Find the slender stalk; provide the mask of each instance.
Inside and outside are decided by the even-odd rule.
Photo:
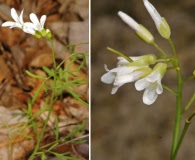
[[[173,159],[175,159],[178,151],[184,138],[188,128],[191,123],[192,118],[195,116],[195,112],[194,111],[190,117],[186,119],[184,127],[182,131],[182,133],[179,140],[174,153],[173,156],[172,160]]]
[[[195,75],[191,75],[193,76],[190,76],[184,80],[185,82],[191,80],[195,78]]]
[[[163,89],[164,88],[171,93],[174,93],[172,94],[177,95],[177,93],[173,90],[167,86],[163,84],[162,87],[163,85]]]
[[[175,160],[176,158],[177,153],[175,154],[176,149],[178,145],[179,136],[180,132],[181,123],[182,111],[182,93],[183,85],[183,81],[181,73],[181,69],[180,68],[178,56],[176,52],[176,50],[172,41],[170,37],[169,39],[168,39],[171,46],[176,59],[176,61],[173,61],[173,65],[176,69],[177,73],[177,87],[176,104],[176,109],[175,122],[174,126],[173,139],[171,153],[171,160]],[[178,147],[177,151],[179,149]]]
[[[181,109],[182,97],[182,81],[181,74],[180,70],[177,71],[178,81],[178,93],[176,97],[176,109],[175,124],[174,128],[173,141],[172,145],[171,158],[172,156],[171,160],[174,160],[173,154],[175,151],[178,141],[179,134],[180,130],[181,119],[181,115],[182,107]]]
[[[185,107],[183,112],[187,111],[195,100],[195,93],[194,93],[189,101]]]
[[[50,45],[51,43],[52,51],[53,64],[54,62],[53,66],[55,70],[56,68],[56,62],[55,57],[54,44],[52,39],[49,39]]]
[[[53,41],[51,38],[49,41],[51,45],[52,51],[53,62],[54,72],[54,83],[52,92],[51,97],[50,103],[49,106],[49,110],[46,120],[44,121],[44,125],[38,137],[37,143],[33,152],[29,159],[29,160],[33,160],[35,155],[39,149],[40,148],[40,144],[46,130],[47,124],[47,123],[49,120],[50,116],[52,112],[52,107],[54,100],[55,93],[56,83],[56,64],[55,57],[54,46]]]
[[[167,57],[167,55],[155,42],[151,44],[153,45],[153,46],[162,53],[163,56]]]
[[[176,57],[177,57],[176,50],[172,41],[170,37],[168,40],[172,48],[173,52],[175,56]]]
[[[178,87],[176,99],[176,110],[175,123],[174,127],[173,140],[171,154],[171,160],[175,160],[176,156],[176,155],[174,156],[175,151],[178,143],[179,134],[180,132],[181,120],[182,104],[182,94],[183,82],[181,74],[181,70],[179,69],[178,68],[177,73],[178,80],[177,85]],[[178,66],[179,68],[179,65]]]
[[[172,156],[172,160],[175,160],[176,158],[176,156],[180,147],[184,137],[188,128],[190,123],[185,123],[185,125],[183,129],[182,133],[177,145],[175,150]]]
[[[120,56],[121,56],[127,60],[127,61],[132,62],[134,61],[129,57],[124,54],[113,49],[109,47],[107,47],[108,50],[115,53]]]

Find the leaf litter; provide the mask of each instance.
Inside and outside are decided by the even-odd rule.
[[[29,13],[34,13],[40,16],[44,14],[48,17],[46,23],[47,28],[50,28],[54,38],[54,46],[56,54],[56,61],[59,66],[60,63],[61,76],[66,83],[59,82],[59,93],[55,94],[56,99],[52,107],[53,109],[48,122],[46,131],[44,134],[39,151],[35,159],[54,159],[61,156],[68,159],[68,156],[78,159],[88,159],[89,155],[88,136],[89,130],[88,125],[89,111],[87,106],[88,102],[88,60],[87,56],[88,52],[89,29],[88,19],[89,21],[88,11],[89,5],[87,0],[80,1],[70,0],[59,0],[55,1],[51,0],[32,1],[28,0],[24,1],[14,0],[15,1],[6,0],[2,0],[0,6],[0,24],[11,19],[10,10],[13,6],[19,13],[24,7],[24,19],[29,20]],[[41,131],[48,113],[47,104],[51,95],[49,90],[41,89],[33,105],[29,109],[28,102],[35,94],[37,90],[43,83],[45,79],[34,78],[29,76],[24,72],[27,70],[34,74],[45,78],[49,75],[53,64],[52,59],[50,46],[45,40],[36,38],[31,35],[25,34],[21,30],[5,28],[0,27],[0,117],[0,159],[7,160],[11,160],[28,159],[36,146],[37,138]],[[52,78],[47,83],[48,86],[52,87]],[[75,61],[71,53],[73,52],[77,55]],[[71,82],[79,85],[73,86]]]

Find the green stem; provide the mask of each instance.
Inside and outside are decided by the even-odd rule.
[[[171,159],[175,159],[179,149],[184,138],[188,128],[191,123],[192,118],[195,116],[195,112],[194,111],[190,117],[186,119],[184,127],[182,131],[182,133],[178,142],[177,146],[173,155],[173,158]]]
[[[55,57],[54,44],[52,39],[49,40],[49,41],[51,45],[52,51],[53,65],[53,66],[56,71],[56,62]]]
[[[53,62],[54,72],[54,83],[52,91],[51,98],[49,106],[49,110],[46,120],[44,121],[44,125],[39,135],[38,136],[37,143],[33,152],[29,159],[29,160],[33,160],[35,155],[36,155],[36,154],[40,147],[40,144],[46,130],[47,125],[51,114],[52,112],[52,106],[54,102],[55,91],[56,85],[56,72],[57,74],[56,68],[56,64],[55,57],[54,46],[53,41],[51,38],[49,41],[51,45],[52,51]]]
[[[176,154],[174,158],[174,154],[178,143],[179,132],[180,134],[181,119],[182,103],[182,93],[183,83],[180,69],[177,70],[178,84],[177,82],[178,89],[176,99],[176,110],[175,123],[174,127],[173,140],[171,154],[171,160],[175,160],[176,156]],[[179,68],[179,65],[178,66]]]
[[[177,95],[177,93],[173,90],[167,86],[163,84],[162,87],[163,85],[163,89],[164,88],[175,95]]]
[[[155,42],[151,44],[153,45],[153,46],[162,53],[163,56],[167,57],[167,55]]]
[[[168,38],[169,42],[171,45],[173,52],[175,56],[175,60],[172,61],[173,66],[176,68],[177,74],[177,87],[176,104],[176,109],[175,122],[174,126],[173,139],[171,153],[171,160],[175,160],[177,155],[176,151],[176,147],[178,152],[179,147],[177,148],[179,140],[180,129],[181,125],[182,109],[182,93],[183,85],[183,81],[181,73],[180,65],[179,64],[179,60],[177,55],[176,50],[172,41],[170,37],[169,40]]]
[[[190,76],[184,80],[185,82],[191,80],[195,78],[195,75],[191,75],[193,76]]]
[[[184,109],[184,112],[186,112],[190,107],[195,100],[195,93],[194,93],[191,98],[189,102],[187,104]]]
[[[121,56],[131,63],[132,62],[134,61],[129,57],[124,54],[113,49],[109,47],[107,47],[108,50],[115,53],[120,56]]]
[[[172,48],[173,52],[175,56],[176,57],[177,57],[176,50],[172,41],[170,37],[168,40]]]

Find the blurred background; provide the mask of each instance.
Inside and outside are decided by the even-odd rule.
[[[92,96],[92,160],[99,160],[162,160],[169,159],[172,141],[173,128],[175,115],[175,97],[166,90],[159,96],[157,100],[153,105],[149,106],[144,105],[142,101],[143,92],[136,91],[133,83],[126,84],[119,89],[116,94],[111,95],[112,85],[105,84],[100,81],[101,76],[105,73],[104,64],[106,64],[110,70],[115,67],[117,62],[117,56],[105,48],[110,47],[124,53],[129,56],[136,56],[153,53],[159,55],[159,52],[152,46],[145,43],[137,37],[134,31],[129,27],[118,17],[117,12],[120,10],[126,13],[135,19],[139,23],[144,25],[153,35],[157,44],[161,47],[168,53],[172,54],[171,48],[167,40],[163,39],[158,33],[152,19],[146,10],[142,1],[133,0],[109,1],[98,0],[91,2],[91,17],[92,23],[91,36],[92,46],[91,50],[92,84],[91,90]],[[171,28],[172,33],[171,37],[174,43],[181,62],[182,72],[184,77],[190,76],[195,68],[195,0],[168,0],[160,1],[150,0],[161,15],[166,18]],[[178,155],[177,160],[194,160],[195,154],[194,150],[195,146],[195,119],[189,128]],[[184,86],[183,105],[186,104],[195,90],[195,80],[187,82]],[[166,73],[163,83],[175,89],[177,80],[174,70]],[[194,102],[191,108],[184,116],[182,123],[195,108]]]

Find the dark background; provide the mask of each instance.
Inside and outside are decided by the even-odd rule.
[[[120,10],[126,13],[132,17],[138,22],[148,28],[155,38],[156,43],[164,49],[168,53],[172,53],[171,48],[167,40],[166,40],[159,35],[153,21],[144,6],[142,0],[127,0],[115,1],[93,0],[91,3],[92,7],[91,12],[91,17],[92,23],[91,28],[91,39],[92,43],[91,54],[91,59],[92,71],[91,75],[92,87],[91,86],[92,99],[92,160],[168,160],[169,158],[172,141],[173,128],[175,115],[175,96],[165,90],[162,95],[159,96],[157,100],[153,105],[149,106],[144,105],[142,101],[143,92],[136,91],[133,83],[126,84],[118,90],[116,94],[111,95],[112,85],[105,84],[100,81],[100,77],[105,73],[104,64],[107,64],[109,69],[115,68],[117,60],[117,56],[106,49],[108,46],[124,53],[127,55],[135,56],[153,53],[159,55],[157,50],[152,46],[145,43],[137,37],[132,29],[122,22],[116,13]],[[166,18],[171,28],[171,37],[176,47],[180,60],[182,69],[182,73],[184,77],[190,76],[195,68],[195,0],[168,0],[160,1],[150,0],[160,14]],[[193,122],[189,128],[176,160],[195,160],[195,155],[194,149],[195,147],[195,122]],[[195,80],[186,83],[184,87],[183,106],[187,103],[195,89]],[[173,70],[166,73],[163,83],[175,89],[177,81],[175,71]],[[185,120],[195,108],[194,102],[191,108],[185,115],[182,120],[183,124]]]

